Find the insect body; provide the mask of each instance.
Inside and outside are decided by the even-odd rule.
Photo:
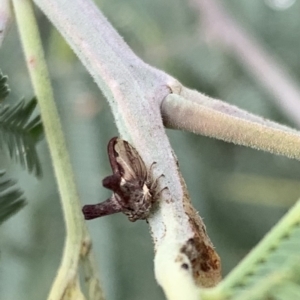
[[[109,141],[108,148],[108,155],[113,173],[114,174],[103,179],[103,186],[113,191],[112,197],[101,203],[94,205],[85,205],[82,210],[85,217],[85,219],[91,219],[119,212],[122,212],[127,215],[130,221],[135,221],[139,219],[147,219],[154,201],[153,193],[157,185],[157,180],[153,181],[151,175],[151,170],[154,163],[152,165],[149,171],[147,169],[137,150],[126,141],[116,137],[114,137]]]

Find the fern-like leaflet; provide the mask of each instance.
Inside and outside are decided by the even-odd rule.
[[[36,149],[37,142],[41,139],[43,130],[40,116],[32,117],[34,111],[37,103],[35,97],[26,103],[23,99],[13,107],[0,103],[0,150],[7,150],[9,156],[19,163],[29,172],[37,176],[41,176],[42,172]],[[0,170],[0,224],[22,208],[26,203],[25,197],[23,196],[23,192],[15,187],[15,181],[9,179],[5,180],[1,180],[5,172],[4,170]],[[10,91],[7,81],[7,76],[5,76],[0,72],[0,102],[2,102],[8,95]]]
[[[2,150],[7,149],[10,157],[21,164],[26,170],[38,177],[42,175],[42,171],[36,150],[36,145],[42,136],[42,125],[39,114],[32,119],[32,115],[37,103],[35,97],[27,103],[23,100],[11,107],[7,105],[0,104],[0,149]],[[6,77],[0,71],[0,99],[4,96],[8,96],[9,90],[6,81]]]
[[[15,187],[15,181],[7,179],[8,180],[3,180],[2,177],[3,176],[5,172],[2,170],[0,170],[0,179],[1,177],[0,184],[0,224],[2,223],[10,217],[17,212],[23,207],[24,207],[26,203],[25,198],[23,195],[23,192]]]

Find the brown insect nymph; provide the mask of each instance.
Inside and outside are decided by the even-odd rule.
[[[154,202],[154,191],[157,185],[157,180],[152,180],[151,174],[152,164],[149,171],[147,169],[137,150],[126,141],[116,137],[113,137],[108,144],[108,155],[113,174],[103,179],[102,184],[105,187],[113,191],[113,195],[105,201],[95,205],[85,205],[82,210],[85,218],[88,220],[107,215],[113,214],[118,212],[122,212],[127,215],[130,221],[135,221],[139,219],[145,219],[149,216],[151,208]]]

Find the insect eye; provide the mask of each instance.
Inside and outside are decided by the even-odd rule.
[[[181,268],[182,268],[186,270],[190,269],[189,268],[189,265],[187,263],[183,263],[181,266]]]

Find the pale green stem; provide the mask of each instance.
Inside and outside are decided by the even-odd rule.
[[[177,129],[177,128],[184,129],[191,132],[211,137],[234,143],[238,145],[242,145],[276,154],[282,155],[300,160],[300,134],[294,131],[289,131],[265,126],[256,122],[250,121],[226,114],[196,103],[175,94],[172,94],[165,98],[161,107],[165,126]]]
[[[41,41],[31,2],[30,0],[13,0],[13,4],[19,31],[33,87],[38,100],[45,133],[48,144],[56,178],[61,198],[66,226],[66,239],[63,257],[59,271],[53,285],[48,300],[62,299],[67,289],[73,286],[78,287],[74,283],[77,279],[78,265],[82,247],[83,241],[87,239],[87,233],[86,228],[81,211],[81,207],[77,190],[75,183],[73,170],[71,164],[64,137],[60,120],[54,99],[51,85],[42,47]]]

